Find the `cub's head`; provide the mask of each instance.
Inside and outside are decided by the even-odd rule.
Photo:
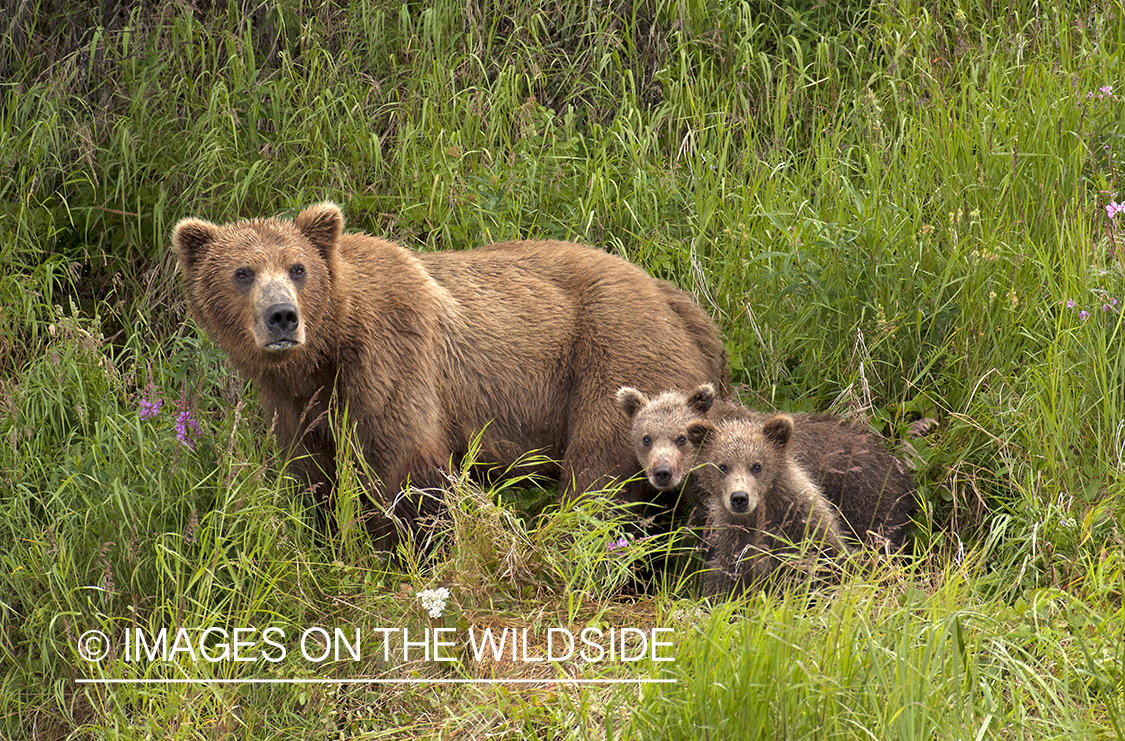
[[[621,387],[616,394],[617,404],[631,422],[630,436],[637,458],[652,486],[661,491],[677,489],[694,465],[697,452],[709,428],[703,418],[714,402],[715,392],[711,384],[704,384],[690,394],[677,391],[665,391],[651,398],[631,387]]]
[[[717,423],[708,432],[699,452],[700,469],[694,474],[700,487],[705,493],[705,502],[713,518],[723,521],[747,519],[756,512],[779,478],[787,474],[791,465],[788,448],[793,429],[793,420],[786,415],[778,414],[759,420],[728,420]]]
[[[181,220],[174,229],[173,244],[185,281],[191,313],[210,335],[240,365],[272,362],[301,353],[318,335],[318,322],[323,322],[331,304],[333,279],[337,272],[337,244],[343,229],[343,216],[336,204],[324,203],[304,209],[293,221],[278,219],[249,220],[220,225],[192,218]]]

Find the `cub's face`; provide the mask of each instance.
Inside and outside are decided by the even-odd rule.
[[[710,384],[705,384],[689,395],[676,391],[666,391],[650,399],[635,389],[623,386],[617,393],[617,405],[631,421],[630,436],[636,456],[652,487],[662,491],[679,488],[696,461],[696,455],[709,427],[702,418],[714,399],[714,392]]]
[[[213,339],[231,354],[236,363],[275,360],[306,348],[329,307],[336,244],[344,224],[339,208],[332,204],[323,204],[303,210],[293,221],[274,219],[244,221],[221,226],[197,219],[184,219],[174,228],[173,245],[185,277],[191,311]]]
[[[700,467],[696,475],[701,488],[706,494],[706,502],[714,518],[723,521],[748,519],[756,513],[778,479],[790,464],[787,449],[792,430],[792,420],[784,415],[775,415],[761,421],[739,420],[723,421],[714,426],[708,434],[699,454]]]

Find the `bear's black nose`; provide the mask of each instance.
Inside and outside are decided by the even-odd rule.
[[[670,484],[672,476],[672,472],[669,466],[656,466],[653,471],[653,477],[657,486],[664,487]]]
[[[294,305],[287,303],[273,304],[266,310],[266,323],[269,329],[275,333],[288,333],[296,329],[299,324],[299,315],[297,309]]]
[[[730,494],[730,506],[732,511],[739,513],[747,511],[749,503],[749,496],[747,492],[739,490]]]

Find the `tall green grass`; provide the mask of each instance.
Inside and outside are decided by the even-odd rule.
[[[1124,198],[1120,58],[1125,22],[1122,3],[848,3],[650,2],[527,6],[499,3],[103,3],[87,6],[35,0],[0,20],[0,332],[0,733],[12,738],[505,736],[510,737],[1123,738],[1122,512],[1125,388],[1121,349],[1125,231],[1104,207]],[[761,408],[832,411],[868,421],[895,443],[916,418],[937,418],[937,432],[912,443],[922,457],[917,555],[823,593],[758,596],[696,616],[690,541],[660,538],[610,552],[625,515],[597,501],[561,510],[528,481],[486,491],[457,476],[449,482],[457,507],[433,559],[373,555],[358,523],[360,470],[340,488],[336,537],[320,535],[247,386],[187,318],[167,239],[179,217],[232,218],[290,212],[328,197],[343,204],[349,224],[420,249],[459,249],[502,238],[563,238],[599,244],[694,292],[723,330],[742,399]],[[443,584],[454,593],[443,624],[670,626],[676,632],[675,663],[564,668],[594,676],[664,676],[678,683],[643,688],[294,686],[93,688],[74,678],[133,676],[120,656],[94,666],[76,656],[76,638],[87,629],[245,624],[434,627],[413,594]],[[434,676],[442,667],[374,661],[329,669],[338,676]],[[652,562],[672,565],[643,596],[627,597],[632,575]],[[182,411],[200,425],[190,450],[175,434]],[[478,676],[527,668],[462,663],[458,671]],[[144,666],[151,677],[183,676],[183,665]],[[139,417],[141,399],[165,404],[151,421]],[[290,661],[275,676],[319,672]],[[220,663],[232,679],[253,673]]]
[[[832,600],[800,593],[781,599],[758,599],[734,608],[720,609],[690,628],[672,672],[680,681],[670,689],[653,690],[635,720],[636,737],[683,738],[709,737],[739,738],[1093,738],[1120,723],[1115,674],[1088,660],[1093,656],[1120,656],[1118,642],[1110,631],[1120,630],[1120,622],[1089,624],[1089,606],[1062,591],[1042,590],[1032,594],[1031,603],[1001,610],[981,609],[964,573],[949,568],[940,589],[934,595],[913,586],[879,595],[873,587],[851,584]]]

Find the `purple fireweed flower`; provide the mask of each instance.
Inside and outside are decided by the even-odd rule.
[[[142,421],[149,421],[157,416],[163,404],[163,400],[158,397],[151,399],[147,398],[147,391],[146,396],[142,396],[139,405],[139,416]]]
[[[187,398],[185,388],[176,404],[179,411],[175,425],[176,436],[178,441],[190,450],[195,450],[196,441],[201,435],[201,429],[193,414],[191,406]]]
[[[190,409],[183,409],[179,414],[175,426],[177,440],[186,447],[191,450],[195,450],[196,440],[201,434],[198,423],[194,418]]]
[[[1079,318],[1083,320],[1087,319],[1089,317],[1089,313],[1085,310],[1081,310],[1079,313]]]
[[[158,393],[152,378],[151,366],[147,367],[147,383],[141,393],[141,398],[139,404],[139,416],[142,421],[149,421],[156,417],[162,407],[163,402]]]
[[[628,546],[627,540],[623,537],[622,537],[615,541],[612,541],[606,545],[607,552],[623,548]]]
[[[1065,304],[1067,309],[1073,309],[1076,305],[1074,300],[1072,299],[1067,299],[1066,304]]]

